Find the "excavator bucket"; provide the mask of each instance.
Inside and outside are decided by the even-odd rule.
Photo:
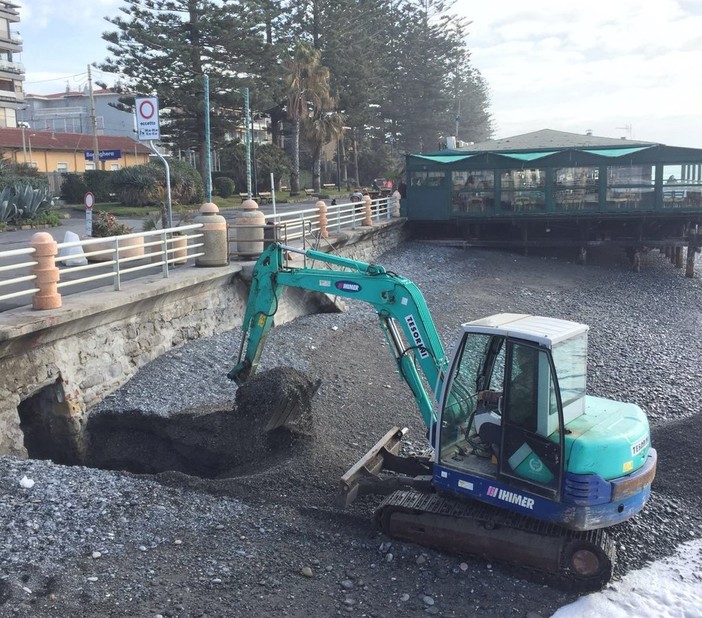
[[[321,380],[312,380],[302,372],[296,370],[289,367],[280,367],[254,375],[237,389],[236,398],[237,409],[244,410],[249,414],[257,416],[264,424],[262,430],[266,432],[300,421],[301,417],[310,417],[312,399],[320,386]]]

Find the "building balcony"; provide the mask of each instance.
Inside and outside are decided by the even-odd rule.
[[[18,92],[8,91],[0,89],[0,102],[6,103],[8,102],[19,103],[23,102],[25,98],[23,92]]]
[[[13,4],[9,2],[4,2],[0,1],[0,17],[5,18],[11,23],[16,23],[20,21],[20,18],[18,10],[18,5]]]
[[[4,17],[8,21],[14,23],[19,22],[19,12],[17,9],[21,7],[13,2],[6,2],[6,0],[0,0],[0,17]]]
[[[20,36],[13,33],[9,34],[0,31],[0,50],[8,51],[12,53],[18,53],[22,51],[23,47],[22,43],[23,43],[22,39]]]
[[[23,63],[3,60],[0,60],[0,77],[5,77],[9,79],[24,80],[25,67]]]

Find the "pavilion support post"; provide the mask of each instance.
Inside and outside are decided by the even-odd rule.
[[[641,268],[641,251],[638,247],[634,249],[632,259],[632,268],[634,272],[640,272]]]
[[[579,255],[578,253],[577,263],[581,265],[586,265],[587,263],[587,247],[583,244],[579,249]]]
[[[674,264],[676,268],[682,268],[683,266],[683,247],[681,246],[676,246],[675,249],[675,257]]]
[[[695,257],[697,252],[699,251],[699,237],[697,233],[691,232],[688,238],[687,255],[685,276],[688,278],[694,278],[694,273]]]
[[[583,243],[579,248],[578,252],[577,263],[583,265],[587,265],[587,247],[586,243],[589,236],[590,227],[588,223],[583,223],[585,224],[581,225],[579,230],[581,242]]]

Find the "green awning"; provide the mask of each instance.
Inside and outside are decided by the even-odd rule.
[[[555,154],[555,153],[559,151],[549,151],[545,152],[541,151],[537,152],[515,153],[503,153],[498,151],[491,154],[497,154],[504,157],[507,157],[525,161],[530,161]]]
[[[618,157],[642,151],[652,147],[653,146],[645,146],[643,147],[615,148],[613,149],[588,149],[581,151],[591,154],[608,157]]]
[[[415,158],[425,159],[434,162],[438,163],[447,164],[453,163],[467,159],[476,155],[471,154],[469,155],[411,155]]]

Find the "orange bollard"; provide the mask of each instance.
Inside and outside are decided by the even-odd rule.
[[[60,272],[55,263],[55,258],[57,254],[57,244],[52,235],[46,232],[38,232],[32,236],[30,244],[35,250],[34,258],[37,263],[33,268],[33,273],[36,277],[36,284],[38,289],[33,298],[32,305],[34,310],[58,309],[62,306],[61,296],[57,289],[57,284],[60,279]]]
[[[326,203],[322,200],[316,201],[316,207],[319,212],[320,238],[328,238],[328,231],[327,227],[328,223],[327,214],[327,208]]]
[[[362,226],[372,226],[373,224],[371,216],[372,215],[371,208],[372,201],[369,195],[365,194],[362,199],[364,206],[364,218],[362,222]]]

